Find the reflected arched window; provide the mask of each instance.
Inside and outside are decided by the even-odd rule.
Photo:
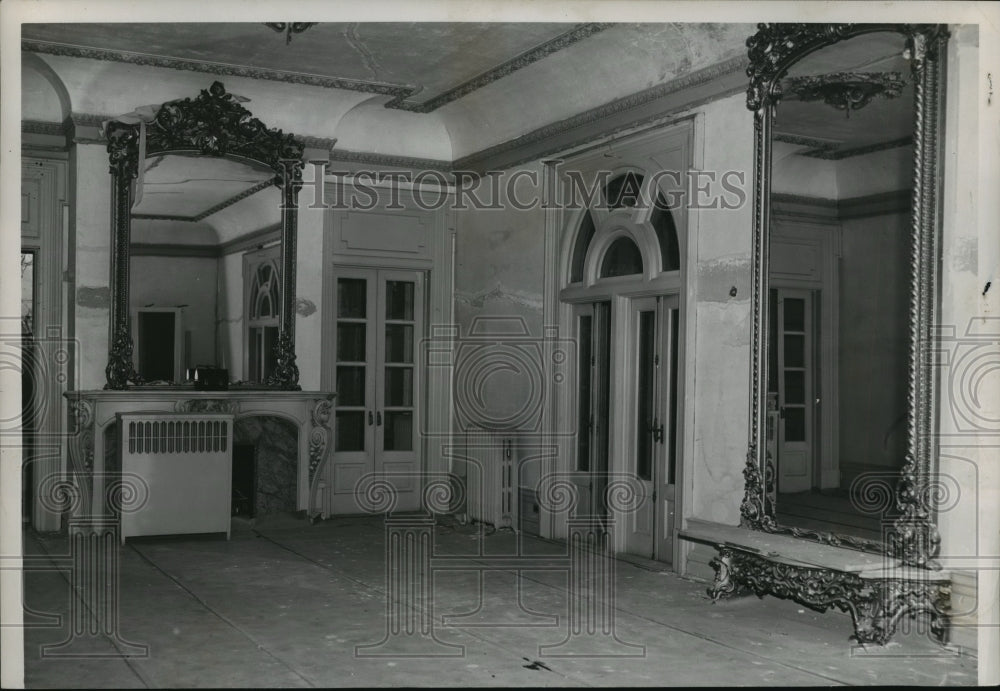
[[[272,319],[277,317],[276,307],[278,302],[278,292],[277,273],[273,264],[269,262],[260,264],[257,268],[254,283],[251,290],[250,311],[249,320],[253,322]]]
[[[280,276],[277,265],[279,257],[279,248],[275,247],[247,256],[245,270],[249,283],[246,294],[246,329],[245,333],[246,361],[245,379],[264,384],[276,365],[275,350],[279,331],[280,303]]]
[[[658,241],[663,269],[665,271],[675,271],[680,269],[680,253],[677,230],[673,218],[663,194],[659,193],[650,218],[650,223],[653,227]]]
[[[590,211],[588,209],[584,214],[579,227],[573,251],[570,275],[570,282],[578,282],[583,280],[585,262],[587,251],[591,243],[595,233],[596,228]]]
[[[605,197],[610,211],[621,208],[633,208],[637,206],[639,199],[643,176],[632,172],[627,172],[610,180],[605,188]]]
[[[638,274],[643,273],[643,264],[640,250],[629,237],[620,237],[609,246],[602,261],[600,272],[600,277],[605,278]]]

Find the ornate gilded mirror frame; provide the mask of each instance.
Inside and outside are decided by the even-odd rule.
[[[834,545],[885,552],[912,566],[932,566],[941,542],[936,525],[937,484],[934,433],[935,377],[931,360],[938,286],[940,203],[939,141],[943,116],[943,64],[948,33],[944,25],[858,24],[759,24],[757,33],[747,40],[749,60],[747,106],[755,115],[755,198],[753,239],[753,326],[749,445],[745,470],[745,494],[740,508],[741,526],[772,533],[781,533]],[[910,344],[907,390],[907,452],[893,499],[898,516],[885,534],[885,542],[779,525],[775,511],[775,467],[765,444],[767,370],[769,238],[771,194],[772,130],[775,108],[782,96],[780,81],[796,62],[819,49],[862,34],[889,31],[905,35],[914,84],[913,183],[910,235]]]
[[[266,383],[269,388],[299,390],[294,344],[297,196],[301,183],[303,145],[291,134],[285,134],[279,129],[269,129],[216,81],[196,97],[165,103],[148,124],[116,121],[107,123],[106,134],[112,180],[110,345],[105,389],[126,389],[131,384],[143,384],[132,364],[133,343],[129,319],[131,211],[141,156],[176,154],[232,158],[261,164],[274,171],[273,184],[281,189],[281,301],[275,370]]]

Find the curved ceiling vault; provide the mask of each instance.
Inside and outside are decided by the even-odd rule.
[[[231,92],[251,99],[247,107],[266,124],[303,136],[337,140],[336,148],[357,153],[430,159],[448,163],[631,95],[662,86],[693,71],[741,56],[753,26],[738,24],[654,24],[320,23],[295,36],[289,44],[260,24],[40,24],[23,26],[22,52],[39,60],[63,81],[74,112],[97,115],[117,115],[141,106],[192,96],[218,79]]]

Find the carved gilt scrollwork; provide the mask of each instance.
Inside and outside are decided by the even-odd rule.
[[[837,570],[786,563],[724,545],[718,545],[719,555],[710,562],[716,572],[715,582],[707,591],[712,600],[733,596],[743,589],[749,589],[759,596],[770,595],[784,599],[790,599],[821,612],[833,607],[851,615],[854,628],[853,639],[860,643],[872,643],[883,645],[889,641],[903,617],[928,614],[931,634],[940,642],[946,643],[950,602],[950,587],[947,581],[916,577],[863,578],[856,574]]]
[[[154,118],[145,124],[117,121],[107,123],[105,130],[112,183],[112,209],[110,343],[105,389],[125,389],[130,384],[142,384],[132,365],[133,344],[129,321],[129,251],[134,180],[139,171],[142,142],[146,155],[178,153],[247,159],[265,165],[274,171],[273,184],[282,190],[281,202],[282,284],[279,335],[276,345],[278,368],[265,384],[279,389],[298,390],[298,370],[295,364],[294,329],[297,194],[301,185],[304,145],[291,134],[268,128],[217,81],[196,97],[171,101],[160,106]]]

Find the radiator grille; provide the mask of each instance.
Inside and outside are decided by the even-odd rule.
[[[128,423],[128,453],[134,454],[219,453],[228,451],[229,422],[222,420],[197,420],[171,421],[157,420],[155,421],[134,421]]]

